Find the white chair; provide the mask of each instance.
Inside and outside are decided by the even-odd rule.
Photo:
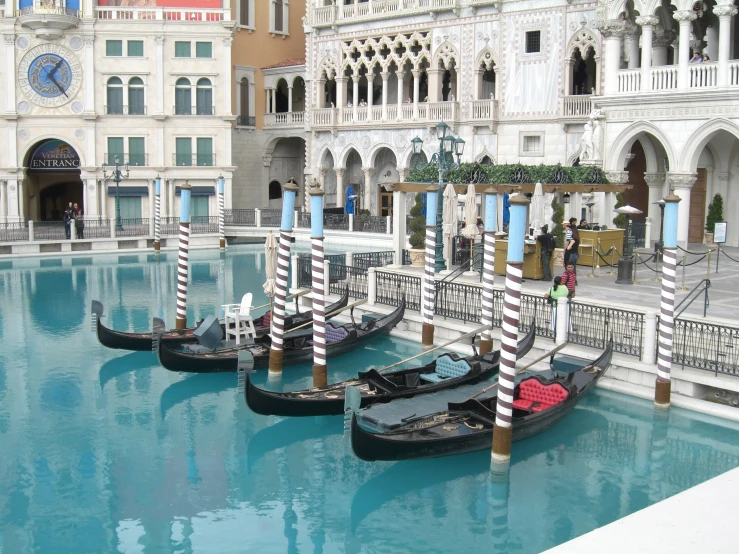
[[[250,312],[252,305],[252,293],[248,293],[243,296],[240,304],[231,304],[223,305],[226,340],[231,336],[235,337],[236,345],[240,344],[240,339],[242,334],[247,338],[256,339],[256,332]],[[231,330],[230,323],[232,319],[235,327]]]

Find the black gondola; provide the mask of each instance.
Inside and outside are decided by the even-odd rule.
[[[446,411],[425,415],[407,420],[404,424],[385,433],[375,433],[359,425],[357,414],[353,414],[351,432],[352,449],[359,458],[368,461],[417,459],[464,453],[491,448],[493,431],[496,415],[497,393],[483,398],[470,399],[458,404],[450,403]],[[605,351],[593,362],[566,356],[560,365],[555,357],[549,362],[556,376],[550,379],[534,376],[523,379],[515,388],[513,412],[513,441],[519,441],[548,430],[564,418],[607,370],[611,361],[613,346],[611,341]]]
[[[269,335],[264,335],[256,340],[254,344],[230,345],[210,351],[197,345],[177,345],[173,347],[163,341],[159,342],[158,353],[160,364],[168,370],[201,373],[237,371],[238,357],[240,351],[250,352],[256,369],[268,367],[271,339]],[[328,358],[343,354],[355,349],[359,344],[376,337],[388,334],[402,319],[405,311],[405,298],[398,308],[386,316],[357,325],[353,323],[335,327],[330,321],[326,325],[326,353]],[[311,336],[303,333],[295,336],[285,335],[283,345],[283,366],[309,362],[313,359],[313,345]]]
[[[262,415],[300,416],[337,415],[344,413],[345,392],[347,386],[354,386],[360,391],[361,409],[372,404],[437,392],[443,390],[476,383],[498,374],[500,351],[494,351],[482,356],[460,357],[454,353],[443,354],[425,366],[398,370],[386,373],[373,369],[359,373],[357,378],[322,387],[292,392],[272,392],[256,387],[246,374],[245,389],[246,401],[251,410]],[[529,352],[535,342],[535,328],[533,324],[528,334],[518,342],[518,358],[523,357]]]
[[[104,311],[102,302],[93,300],[91,312],[97,319],[96,328],[97,336],[100,343],[109,348],[133,351],[152,351],[153,332],[139,333],[120,332],[106,327],[100,322]],[[194,335],[196,327],[167,331],[160,335],[160,340],[173,344],[196,343],[197,339]],[[285,327],[286,331],[312,321],[312,311],[287,315],[285,319]],[[271,316],[269,311],[263,315],[253,320],[258,337],[269,333]],[[348,286],[339,300],[326,308],[326,313],[342,309],[348,304],[349,296]],[[221,325],[225,337],[225,326]]]

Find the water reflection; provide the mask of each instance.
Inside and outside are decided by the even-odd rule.
[[[162,393],[160,399],[160,412],[162,418],[166,417],[168,411],[174,407],[186,401],[191,400],[197,396],[217,394],[237,387],[236,374],[232,373],[217,373],[215,374],[196,374],[186,377],[181,380],[171,384]]]

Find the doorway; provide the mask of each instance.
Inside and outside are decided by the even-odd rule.
[[[83,198],[82,183],[81,182],[66,182],[49,185],[41,189],[39,197],[39,210],[38,219],[42,221],[61,221],[65,210],[69,202],[76,203],[84,213],[85,208]]]
[[[27,174],[24,184],[24,192],[26,196],[24,218],[39,221],[61,221],[65,210],[70,202],[77,203],[79,209],[86,213],[83,184],[80,177],[80,159],[73,147],[60,139],[50,139],[39,142],[31,149],[26,160]]]
[[[384,187],[380,187],[380,215],[385,217],[392,216],[393,208],[393,196],[392,192],[388,192]]]
[[[704,227],[706,208],[706,198],[707,172],[705,168],[699,168],[697,171],[697,179],[691,190],[688,239],[688,243],[702,243],[704,236]]]

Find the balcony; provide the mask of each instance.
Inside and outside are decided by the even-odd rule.
[[[618,83],[617,93],[633,94],[643,92],[679,91],[678,76],[679,70],[677,65],[651,67],[648,74],[649,82],[649,87],[643,87],[641,69],[634,69],[620,70],[617,75]],[[688,64],[688,90],[705,89],[719,89],[719,62],[714,62]],[[739,60],[730,60],[728,64],[727,87],[739,87]]]
[[[146,115],[147,111],[146,106],[140,105],[129,106],[125,105],[105,105],[105,114],[110,115]]]
[[[304,123],[304,112],[284,112],[280,113],[268,113],[264,114],[264,124],[265,128],[270,127],[277,127],[281,128],[290,127],[303,127]]]
[[[236,121],[236,127],[256,127],[256,119],[254,116],[238,115]]]
[[[206,167],[215,165],[215,154],[193,154],[189,153],[179,154],[173,154],[173,165],[182,167],[183,166],[191,166]]]
[[[560,112],[562,115],[565,124],[572,124],[583,123],[587,121],[593,109],[592,105],[592,95],[568,95],[561,98],[561,107]]]
[[[61,38],[66,30],[76,27],[79,23],[83,13],[78,10],[67,8],[63,0],[47,0],[43,1],[35,0],[32,6],[23,7],[17,13],[21,26],[34,30],[37,37],[46,40],[55,40]]]
[[[351,24],[363,21],[401,17],[416,15],[430,15],[435,18],[439,12],[455,11],[458,15],[462,5],[476,7],[495,4],[492,0],[364,0],[341,5],[335,5],[313,8],[311,12],[310,23],[314,28],[329,27],[345,24]]]
[[[144,153],[140,154],[131,154],[109,153],[104,154],[104,162],[108,165],[112,166],[115,165],[116,161],[121,165],[125,164],[131,167],[144,167],[148,166],[148,155]]]
[[[201,116],[205,115],[210,116],[215,115],[215,106],[189,106],[175,105],[173,108],[173,115]]]

